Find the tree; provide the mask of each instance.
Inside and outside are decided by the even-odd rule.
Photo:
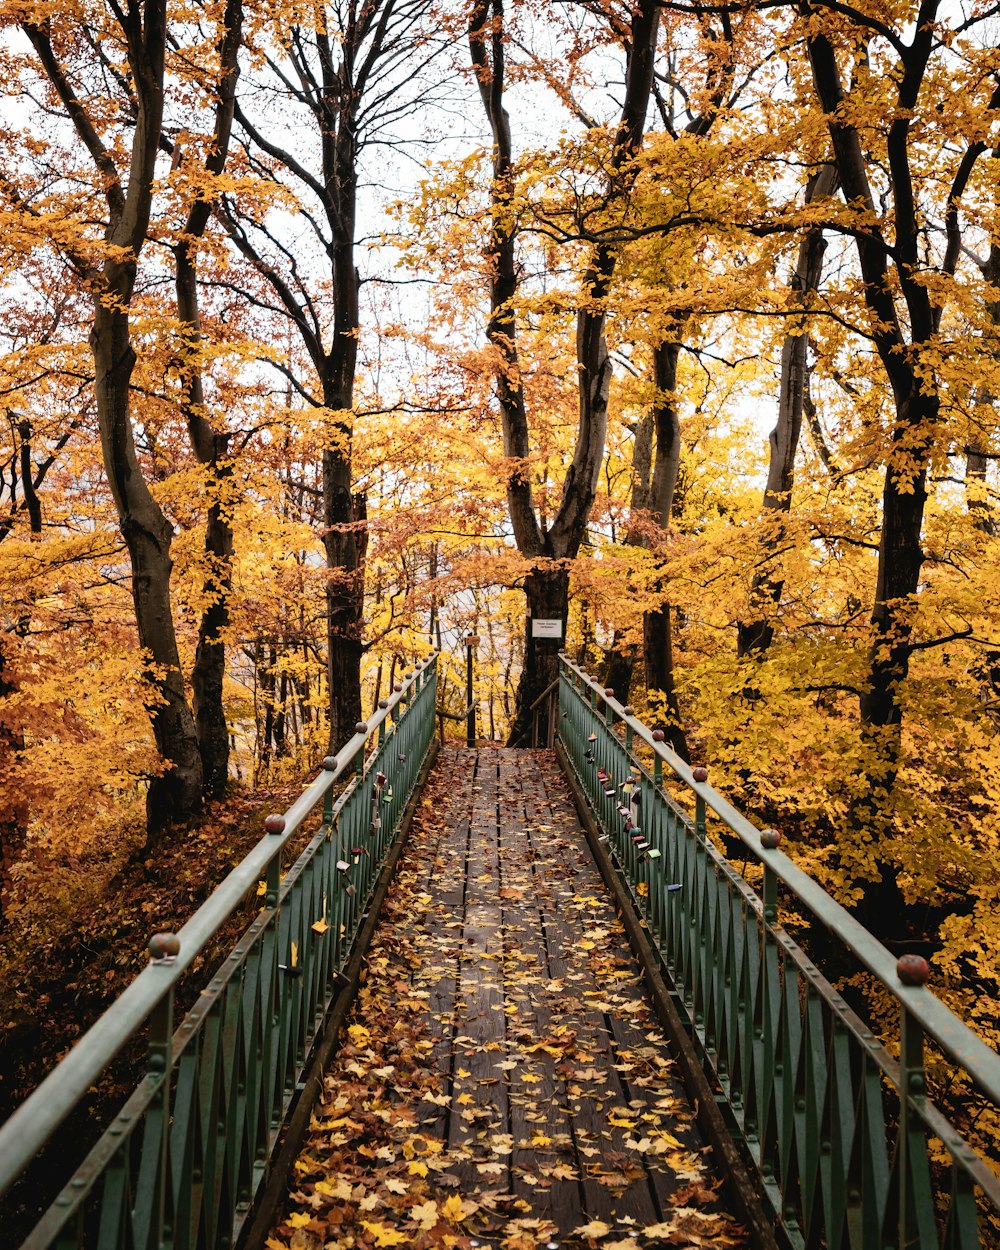
[[[836,215],[839,226],[853,236],[862,278],[869,333],[890,384],[894,413],[883,477],[881,529],[867,676],[859,702],[866,760],[855,798],[852,822],[865,849],[885,826],[900,755],[901,698],[915,644],[913,630],[924,555],[921,545],[929,465],[939,449],[946,422],[937,362],[942,321],[961,253],[960,207],[977,161],[989,148],[985,140],[941,133],[934,177],[941,180],[948,162],[947,191],[941,205],[926,179],[923,122],[946,64],[949,25],[939,20],[939,0],[921,0],[908,42],[901,28],[846,5],[837,5],[836,20],[824,4],[804,3],[800,9],[815,92],[827,126],[846,209]],[[898,919],[899,895],[892,863],[863,849],[857,857],[859,870],[875,877],[858,910],[863,921],[883,932]],[[988,116],[1000,106],[1000,84],[973,53],[967,66],[978,107]],[[928,249],[935,203],[945,222],[944,250],[933,256]],[[850,88],[845,88],[842,61],[853,60],[858,70]],[[891,216],[885,218],[876,207],[878,195],[891,202]],[[958,154],[949,158],[944,147],[957,139]],[[960,24],[964,32],[977,24],[974,18]]]
[[[564,475],[560,505],[549,526],[540,524],[526,467],[531,454],[531,436],[518,356],[515,299],[518,287],[515,204],[517,177],[509,120],[504,103],[505,79],[505,32],[502,0],[475,0],[469,21],[470,54],[493,139],[492,224],[488,248],[491,270],[487,336],[497,355],[496,380],[505,451],[513,466],[505,489],[517,549],[532,562],[523,582],[527,605],[524,660],[510,742],[523,744],[531,733],[532,705],[556,677],[559,641],[534,636],[531,622],[541,619],[559,620],[565,637],[569,595],[569,564],[579,553],[595,498],[605,450],[611,370],[606,337],[607,302],[620,249],[618,243],[602,239],[600,229],[588,236],[589,254],[581,279],[576,325],[579,408],[575,445]],[[652,0],[643,0],[634,7],[629,25],[625,92],[617,129],[611,145],[599,207],[613,215],[626,200],[635,177],[634,159],[642,141],[652,89],[660,6]],[[585,215],[600,216],[596,204]]]
[[[209,498],[205,534],[207,573],[203,590],[206,605],[201,615],[195,659],[191,675],[194,718],[203,770],[203,785],[206,797],[219,798],[224,792],[229,774],[229,732],[223,698],[225,667],[224,632],[229,621],[233,535],[227,489],[233,475],[229,457],[230,434],[216,429],[207,411],[200,359],[202,335],[199,307],[198,248],[206,230],[217,195],[212,187],[226,167],[234,113],[243,17],[242,0],[227,0],[220,30],[218,92],[214,124],[200,169],[185,168],[196,163],[175,148],[174,159],[198,190],[174,246],[175,290],[182,345],[181,373],[181,403],[192,446],[198,461],[209,470]]]
[[[254,49],[269,77],[245,92],[235,111],[247,163],[293,194],[311,238],[294,247],[287,241],[287,219],[227,197],[223,204],[224,220],[234,243],[269,290],[272,310],[288,318],[301,340],[312,374],[289,370],[290,385],[321,418],[327,432],[322,455],[323,526],[327,568],[327,651],[331,752],[349,740],[361,715],[361,662],[364,651],[364,565],[367,542],[366,501],[352,486],[354,399],[361,320],[361,277],[357,265],[357,225],[361,153],[415,107],[426,88],[421,73],[437,49],[424,24],[431,11],[429,0],[348,0],[320,6],[312,23],[297,22],[288,30],[285,12],[277,10]],[[287,132],[276,128],[267,104],[275,98],[292,110]],[[264,110],[253,108],[263,98]]]
[[[52,104],[63,112],[91,166],[88,182],[96,193],[69,233],[61,233],[56,244],[90,295],[92,310],[90,336],[96,401],[105,469],[131,563],[133,600],[140,644],[147,654],[152,728],[167,770],[150,780],[147,811],[151,833],[183,819],[201,806],[202,766],[194,723],[185,692],[171,607],[170,580],[172,527],[152,493],[137,456],[129,387],[136,359],[131,333],[130,312],[140,256],[148,237],[157,159],[163,127],[167,18],[164,0],[152,0],[141,9],[134,4],[125,9],[96,7],[70,19],[54,10],[22,25],[48,85]],[[109,41],[128,69],[117,81],[126,138],[122,145],[106,142],[104,121],[88,105],[94,79],[103,81],[102,42]],[[3,182],[10,202],[32,229],[44,235],[46,215],[17,188],[17,172],[9,166]],[[89,228],[89,212],[98,211],[96,195],[104,200],[98,235]]]

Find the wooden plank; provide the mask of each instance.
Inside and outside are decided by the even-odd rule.
[[[678,1123],[687,1118],[663,1038],[646,1003],[637,970],[550,751],[444,750],[421,805],[389,909],[395,923],[376,934],[370,982],[362,990],[348,1040],[327,1078],[327,1103],[298,1167],[292,1209],[310,1216],[307,1232],[330,1249],[397,1228],[408,1246],[423,1247],[448,1228],[491,1248],[517,1238],[522,1219],[527,1237],[581,1245],[575,1230],[599,1219],[622,1240],[676,1217],[671,1198],[692,1183],[671,1166],[679,1160],[702,1185],[706,1174]],[[294,1227],[280,1224],[273,1234],[278,1244],[291,1246]],[[710,1241],[717,1223],[690,1229]]]

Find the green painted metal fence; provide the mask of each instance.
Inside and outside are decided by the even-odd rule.
[[[921,961],[898,960],[780,850],[774,830],[759,831],[708,784],[704,769],[691,769],[580,668],[561,658],[558,732],[572,767],[596,814],[613,861],[643,917],[681,1015],[719,1092],[720,1103],[758,1181],[761,1194],[791,1245],[839,1250],[968,1250],[1000,1244],[1000,1180],[926,1096],[924,1041],[931,1038],[985,1098],[1000,1106],[1000,1059],[921,983]],[[788,902],[818,919],[899,1002],[899,1031],[891,1055],[784,930],[778,919],[779,883]],[[764,869],[760,897],[712,843],[705,829],[709,811]],[[663,788],[668,779],[689,787],[690,808],[684,811]]]
[[[341,974],[434,735],[436,656],[399,683],[395,691],[286,812],[268,819],[260,842],[176,935],[157,935],[150,944],[152,961],[0,1131],[0,1194],[7,1191],[125,1044],[144,1027],[148,1030],[148,1073],[23,1245],[23,1250],[96,1246],[103,1250],[182,1250],[233,1246],[267,1174],[269,1161],[338,988]],[[260,880],[265,884],[261,910],[175,1031],[173,1024],[174,989],[181,977]],[[288,842],[315,808],[323,813],[318,831],[285,874],[281,856]]]

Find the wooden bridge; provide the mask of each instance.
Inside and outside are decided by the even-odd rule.
[[[470,1248],[706,1246],[973,1247],[996,1245],[1000,1194],[994,1165],[963,1140],[926,1095],[922,1046],[928,1037],[984,1099],[1000,1105],[1000,1061],[923,986],[920,964],[897,962],[779,851],[774,831],[759,832],[568,659],[546,717],[556,730],[553,750],[434,748],[434,659],[409,677],[285,814],[269,818],[263,841],[178,934],[153,938],[150,966],[0,1132],[0,1185],[24,1206],[24,1171],[121,1046],[141,1028],[149,1034],[148,1074],[79,1165],[63,1146],[67,1182],[22,1246],[180,1248],[242,1245],[300,1250],[393,1246]],[[878,1040],[781,928],[778,902],[821,920],[900,1001],[900,1035]],[[261,881],[263,908],[175,1031],[173,990],[228,915]],[[725,860],[711,838],[713,820],[754,859],[747,876]],[[305,852],[283,872],[283,848],[310,818],[319,821]]]

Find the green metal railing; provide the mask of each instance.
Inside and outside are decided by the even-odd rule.
[[[270,1159],[343,978],[344,967],[433,738],[436,688],[436,656],[404,679],[340,752],[324,761],[323,771],[284,815],[268,817],[263,838],[176,935],[157,934],[150,943],[152,961],[0,1130],[0,1193],[6,1192],[129,1040],[148,1027],[148,1063],[145,1077],[23,1245],[23,1250],[96,1246],[103,1250],[181,1250],[233,1246],[268,1172]],[[263,879],[262,909],[211,979],[178,1029],[173,1028],[174,987],[218,931]],[[319,830],[286,874],[282,874],[282,852],[314,808],[323,811]]]
[[[602,830],[612,861],[643,918],[675,1000],[767,1206],[791,1246],[863,1250],[971,1250],[1000,1243],[1000,1180],[926,1096],[924,1041],[930,1038],[986,1099],[1000,1106],[1000,1058],[923,985],[928,966],[912,956],[898,960],[779,849],[775,830],[758,830],[708,784],[705,769],[691,769],[617,701],[564,656],[560,666],[559,737]],[[879,1041],[784,930],[778,919],[779,882],[793,905],[819,920],[899,1002],[898,1060]],[[711,842],[705,829],[709,810],[764,870],[760,897]],[[667,780],[689,787],[694,812],[686,813],[664,789]]]

